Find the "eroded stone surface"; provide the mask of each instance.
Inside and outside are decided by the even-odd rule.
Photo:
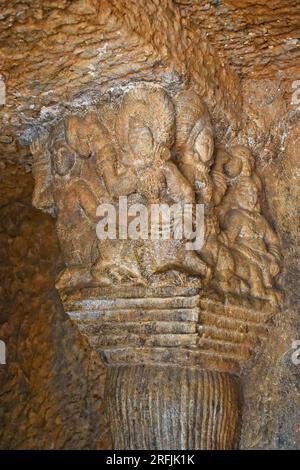
[[[107,398],[129,404],[131,398],[131,371],[139,364],[144,371],[145,387],[149,386],[149,411],[152,417],[152,380],[156,364],[165,366],[166,371],[180,368],[215,371],[216,377],[203,383],[204,397],[218,392],[218,404],[225,414],[239,415],[238,403],[226,398],[228,381],[218,388],[223,373],[236,374],[249,367],[249,360],[258,342],[262,343],[268,332],[268,323],[281,305],[282,296],[276,287],[275,278],[280,271],[281,257],[278,236],[262,212],[263,185],[256,171],[254,158],[248,147],[222,140],[223,146],[215,147],[215,130],[208,111],[194,88],[184,88],[173,96],[161,86],[153,83],[134,84],[118,98],[111,98],[94,110],[87,109],[84,115],[72,114],[60,121],[47,136],[36,139],[31,146],[34,156],[33,170],[35,179],[33,205],[56,218],[56,227],[65,267],[55,282],[66,311],[88,339],[91,346],[111,369],[129,365],[122,377],[124,396],[118,388],[107,387]],[[112,438],[117,449],[164,448],[164,441],[158,435],[162,426],[168,436],[170,432],[168,420],[154,423],[152,418],[141,419],[146,410],[134,405],[121,424],[112,404],[109,409]],[[202,403],[204,416],[209,420],[199,420],[195,400],[184,407],[180,398],[178,402],[183,435],[193,429],[192,444],[184,439],[176,444],[181,449],[193,448],[203,449],[211,439],[213,449],[235,448],[237,444],[237,424],[233,426],[231,438],[225,440],[208,399]],[[153,205],[178,211],[160,220],[152,220]],[[201,204],[205,213],[203,222],[186,213],[186,205],[195,207]],[[145,438],[142,444],[137,433],[128,441],[126,434],[136,421],[141,423],[141,433]],[[176,321],[174,317],[181,311],[186,314],[192,309],[197,313],[197,321]],[[181,382],[182,390],[197,390],[196,376]],[[171,401],[161,401],[158,391],[158,399],[171,417],[175,412]],[[184,227],[179,238],[173,231],[184,220]],[[138,226],[134,234],[129,230],[135,219]],[[192,239],[186,231],[189,216],[190,231],[195,232]],[[160,314],[169,315],[168,322],[159,318]],[[158,235],[169,230],[168,238]],[[201,230],[203,234],[203,243],[199,244]],[[246,138],[242,132],[236,139]],[[154,225],[159,231],[153,236]]]
[[[60,255],[52,221],[50,217],[43,215],[31,206],[31,198],[33,183],[31,176],[9,164],[1,173],[0,207],[1,219],[0,229],[1,245],[0,263],[1,293],[0,337],[7,345],[7,364],[0,367],[1,449],[45,449],[64,448],[69,449],[109,447],[109,441],[106,437],[107,427],[105,423],[103,405],[104,370],[101,363],[65,315],[54,288],[54,277],[59,267]]]
[[[246,376],[244,385],[245,395],[244,418],[241,446],[245,448],[280,449],[288,448],[295,449],[299,448],[299,425],[300,421],[299,410],[299,365],[292,363],[293,343],[299,336],[300,327],[299,320],[299,205],[299,126],[299,111],[295,105],[291,104],[293,91],[291,83],[284,84],[280,81],[263,81],[259,82],[250,80],[244,83],[246,109],[248,113],[254,138],[262,143],[257,147],[256,160],[259,173],[265,185],[266,195],[264,207],[281,240],[284,263],[280,282],[285,294],[284,308],[276,318],[274,328],[265,346],[258,355],[252,372]]]
[[[284,262],[280,283],[286,294],[285,307],[279,314],[267,343],[255,359],[255,367],[244,378],[245,400],[241,448],[299,448],[299,368],[291,362],[291,344],[299,335],[296,311],[298,294],[297,235],[297,209],[299,113],[295,82],[298,78],[298,2],[274,1],[264,4],[252,1],[225,0],[218,2],[138,2],[110,2],[110,7],[101,2],[30,2],[30,9],[20,2],[9,2],[1,20],[2,32],[1,53],[6,63],[1,64],[7,92],[7,105],[1,108],[0,154],[3,160],[17,161],[30,172],[31,162],[28,149],[21,147],[17,140],[28,143],[39,133],[47,133],[61,116],[98,105],[99,87],[114,99],[139,80],[154,81],[164,86],[173,97],[180,91],[181,83],[197,83],[197,93],[207,102],[219,144],[226,134],[231,145],[248,144],[255,158],[256,170],[264,185],[263,212],[280,239]],[[99,383],[103,383],[101,364],[64,315],[53,292],[54,277],[56,273],[57,242],[52,234],[53,224],[29,206],[29,175],[18,172],[9,179],[12,167],[0,166],[9,187],[4,186],[2,211],[5,228],[1,233],[5,246],[4,280],[2,284],[7,292],[1,335],[16,338],[8,354],[14,359],[1,373],[3,377],[2,416],[4,425],[1,439],[3,448],[92,448],[109,446],[104,430],[108,429],[103,417]],[[243,82],[244,112],[242,117],[240,86],[235,74],[222,64],[225,56],[241,77],[255,77]],[[46,239],[35,241],[36,226],[44,228],[50,237],[44,249]],[[226,132],[231,124],[243,132]],[[220,56],[219,60],[209,44],[213,43]],[[31,251],[37,242],[37,255],[32,256]],[[36,339],[31,347],[28,341],[32,334]],[[37,271],[25,259],[31,259]],[[124,17],[129,7],[132,14]],[[64,358],[59,366],[58,355]],[[53,261],[49,260],[49,253],[53,253]],[[270,80],[256,80],[264,76]],[[203,32],[209,43],[202,39]],[[87,391],[87,378],[91,385]],[[35,288],[41,293],[36,297]]]
[[[206,0],[201,2],[193,0],[174,0],[179,6],[184,16],[192,20],[194,27],[201,30],[204,35],[216,49],[222,58],[225,55],[228,62],[242,78],[250,78],[254,76],[258,79],[267,78],[272,79],[280,77],[297,79],[299,75],[300,33],[300,3],[296,0],[271,0],[267,2],[260,2],[256,0]]]
[[[115,94],[120,88],[128,86],[131,80],[157,81],[176,89],[179,80],[186,81],[193,79],[197,84],[199,93],[206,98],[215,115],[224,119],[236,125],[239,120],[238,109],[240,105],[238,79],[222,60],[217,59],[208,42],[186,21],[182,20],[179,8],[170,0],[162,3],[154,1],[129,2],[81,1],[73,2],[32,2],[28,5],[16,1],[2,10],[1,55],[3,61],[1,69],[6,83],[7,94],[6,105],[1,111],[2,125],[9,136],[12,129],[26,145],[37,136],[38,131],[49,128],[62,114],[81,109],[96,102],[100,91]],[[130,10],[130,15],[125,14]]]

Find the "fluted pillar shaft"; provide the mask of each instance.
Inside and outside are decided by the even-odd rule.
[[[237,380],[227,373],[199,370],[186,367],[169,366],[128,365],[111,367],[108,371],[106,390],[107,403],[111,426],[114,449],[128,449],[132,450],[149,449],[153,450],[170,449],[232,449],[236,447],[239,412],[239,389]]]

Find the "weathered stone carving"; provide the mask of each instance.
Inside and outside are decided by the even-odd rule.
[[[280,254],[278,237],[262,214],[259,201],[262,189],[262,184],[255,171],[253,158],[248,148],[241,146],[234,146],[224,160],[224,154],[220,155],[220,159],[227,178],[228,189],[216,208],[222,232],[224,242],[229,249],[235,262],[235,274],[239,280],[238,293],[249,292],[251,296],[263,299],[268,299],[276,304],[280,301],[280,295],[273,286],[273,278],[280,270]],[[215,162],[218,167],[221,162]]]
[[[38,158],[34,171],[37,183],[33,197],[33,205],[57,217],[56,228],[66,266],[57,283],[58,288],[65,285],[77,284],[85,280],[91,280],[89,271],[92,261],[95,238],[96,209],[102,198],[101,184],[94,172],[94,157],[91,152],[84,147],[85,143],[81,140],[80,147],[76,149],[76,140],[72,133],[74,118],[70,117],[66,123],[61,123],[55,128],[47,141],[43,140],[35,143],[32,148],[34,153]],[[89,127],[89,121],[85,119],[84,123]],[[75,147],[69,144],[74,143]]]
[[[212,165],[214,148],[213,131],[208,112],[203,103],[195,93],[189,91],[180,93],[177,99],[177,131],[176,144],[178,153],[179,167],[188,180],[190,181],[197,196],[197,202],[209,204],[212,198],[212,183],[210,175],[210,165]]]
[[[164,90],[143,85],[136,88],[126,94],[118,113],[116,124],[116,134],[119,146],[119,154],[117,158],[105,158],[101,161],[103,178],[107,189],[113,199],[123,196],[128,196],[128,205],[135,204],[143,204],[148,206],[152,203],[179,204],[193,204],[195,200],[194,190],[172,160],[170,151],[174,140],[175,124],[175,116],[174,105]],[[206,274],[207,267],[195,253],[191,253],[186,250],[183,243],[149,241],[141,243],[119,241],[111,244],[110,255],[111,261],[115,263],[114,246],[120,253],[120,245],[125,246],[126,257],[130,249],[132,254],[128,259],[130,267],[127,271],[132,271],[132,265],[135,264],[136,279],[143,275],[148,281],[152,274],[165,272],[172,269],[202,276]],[[96,278],[103,272],[103,260],[100,253],[99,261],[93,272]],[[132,250],[134,244],[139,251],[139,260]],[[156,113],[152,114],[154,106]]]
[[[214,147],[214,133],[207,109],[195,93],[186,89],[172,99],[163,88],[153,84],[140,84],[131,88],[111,105],[114,125],[107,125],[102,109],[87,112],[85,116],[73,115],[58,124],[49,136],[34,144],[36,188],[33,201],[35,205],[57,217],[57,230],[66,266],[57,283],[65,309],[108,366],[107,399],[115,448],[182,448],[234,448],[238,443],[239,388],[235,377],[247,363],[252,351],[267,332],[267,320],[274,313],[280,297],[274,286],[274,276],[279,272],[280,252],[276,235],[261,212],[259,201],[263,185],[255,171],[253,157],[247,148],[240,146],[230,148]],[[107,239],[98,239],[96,234],[97,208],[100,204],[109,204],[117,210],[122,203],[121,197],[126,197],[128,206],[142,205],[148,209],[152,203],[165,204],[166,209],[175,203],[182,207],[191,203],[190,226],[195,229],[195,204],[204,204],[204,242],[202,247],[187,251],[187,238],[151,239],[149,229],[144,237]],[[116,233],[120,234],[122,221],[118,220]],[[179,221],[173,216],[173,226]]]

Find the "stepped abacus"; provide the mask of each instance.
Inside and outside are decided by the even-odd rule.
[[[114,291],[96,287],[74,292],[61,293],[65,310],[88,340],[91,346],[97,350],[108,367],[107,384],[107,403],[113,429],[114,449],[169,448],[214,448],[223,449],[235,447],[238,424],[240,394],[237,378],[242,368],[246,367],[252,353],[267,334],[269,319],[272,315],[273,309],[263,301],[233,298],[215,299],[196,288],[163,287],[158,289],[133,287]],[[171,420],[168,410],[188,406],[193,405],[190,413],[174,414]],[[145,422],[152,422],[156,432]],[[117,394],[111,394],[110,390],[117,390]],[[131,431],[127,433],[129,422]],[[168,428],[173,432],[163,432]]]
[[[235,297],[231,303],[212,300],[195,288],[165,288],[156,290],[136,288],[106,293],[97,289],[89,289],[89,298],[82,299],[82,293],[73,295],[64,302],[65,311],[78,326],[81,332],[87,336],[91,346],[100,352],[103,359],[107,364],[121,365],[132,364],[167,364],[186,365],[236,373],[246,364],[257,344],[268,334],[268,320],[272,313],[272,308],[266,314],[266,308],[258,310],[262,306],[258,302],[245,306],[238,305]]]

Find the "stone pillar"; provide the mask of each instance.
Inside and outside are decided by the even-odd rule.
[[[149,449],[155,450],[172,449],[235,449],[237,444],[239,417],[239,392],[237,379],[228,373],[184,367],[171,366],[125,365],[108,368],[106,388],[107,401],[114,449],[128,449],[132,450]]]
[[[174,97],[158,84],[143,83],[126,89],[123,96],[109,103],[110,108],[67,117],[54,128],[49,136],[34,144],[35,206],[57,217],[57,231],[66,267],[56,282],[66,312],[108,366],[106,397],[112,432],[114,449],[232,449],[237,447],[239,422],[240,396],[237,377],[259,342],[268,332],[267,322],[276,310],[280,299],[272,278],[279,272],[280,250],[277,236],[261,212],[260,199],[262,184],[255,170],[254,159],[249,149],[240,145],[232,147],[230,152],[221,147],[214,149],[214,131],[207,108],[193,90],[182,90]],[[127,207],[143,208],[143,232],[132,235],[127,223],[136,213],[127,214]],[[174,204],[181,211],[162,223],[151,220],[153,203],[166,213]],[[103,228],[109,220],[96,221],[102,203],[111,210],[109,237]],[[204,222],[197,226],[199,203],[204,209]],[[190,228],[174,232],[183,217]],[[132,226],[142,224],[140,217]],[[159,236],[153,236],[153,226]]]
[[[199,348],[201,337],[198,325],[200,317],[200,289],[167,287],[156,291],[142,288],[112,291],[104,297],[97,288],[88,290],[88,299],[82,298],[82,293],[69,292],[62,295],[66,312],[88,338],[92,347],[96,348],[107,366],[106,397],[114,449],[233,449],[237,447],[241,395],[237,373],[238,348],[235,354],[226,353],[227,343],[223,344],[224,352],[218,352],[220,342],[210,333],[212,344]],[[241,358],[244,351],[239,347]],[[205,332],[205,321],[201,321]]]

